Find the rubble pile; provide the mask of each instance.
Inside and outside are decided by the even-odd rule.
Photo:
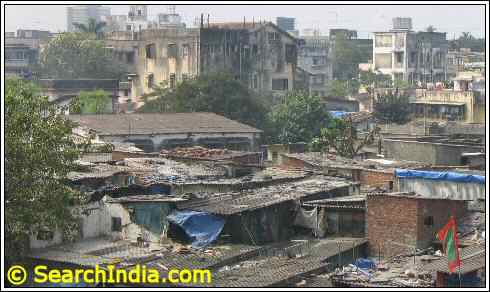
[[[160,154],[165,157],[173,157],[196,158],[202,158],[220,156],[226,155],[232,153],[232,151],[225,149],[209,149],[204,147],[198,146],[194,146],[192,147],[178,147],[171,150],[160,150]]]

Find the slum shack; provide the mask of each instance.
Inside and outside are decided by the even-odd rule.
[[[304,202],[296,214],[295,225],[310,229],[316,237],[333,236],[360,237],[364,237],[365,233],[365,213],[366,209],[365,205],[366,197],[363,195],[355,195],[351,196],[345,196]]]
[[[457,268],[455,273],[451,273],[449,270],[449,264],[446,256],[441,257],[431,261],[427,261],[421,268],[428,271],[435,273],[436,287],[484,287],[484,281],[482,281],[482,276],[486,267],[485,258],[485,244],[474,244],[460,250],[461,262],[461,267]]]
[[[133,169],[128,167],[112,165],[110,164],[96,164],[85,162],[80,162],[79,170],[68,173],[67,178],[72,186],[82,191],[92,191],[109,185],[118,186],[126,186],[132,183],[134,179]]]
[[[292,234],[292,229],[299,202],[309,200],[345,196],[359,193],[359,185],[344,179],[325,176],[313,176],[305,179],[262,188],[244,190],[237,192],[214,194],[204,198],[191,200],[178,204],[177,208],[185,212],[189,210],[207,213],[226,218],[222,233],[230,236],[233,242],[260,244],[288,239]]]

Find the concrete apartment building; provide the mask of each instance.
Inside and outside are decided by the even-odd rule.
[[[374,70],[391,76],[393,80],[399,79],[407,81],[412,84],[419,82],[426,83],[443,81],[447,79],[446,73],[446,57],[448,50],[448,43],[446,39],[446,33],[434,32],[416,32],[412,31],[412,24],[410,18],[393,18],[393,29],[386,32],[375,32],[373,55]]]
[[[17,30],[17,32],[5,37],[5,74],[8,76],[18,76],[29,77],[32,73],[32,66],[38,64],[39,56],[42,46],[46,44],[51,39],[52,35],[49,31],[33,30]]]
[[[333,79],[333,52],[330,40],[328,36],[323,36],[317,35],[315,36],[304,36],[299,40],[298,49],[298,67],[305,75],[304,83],[306,84],[305,90],[310,94],[315,95],[324,96],[326,95],[328,82]]]
[[[87,25],[91,18],[95,19],[97,22],[106,21],[108,16],[110,16],[110,7],[105,7],[101,5],[76,5],[74,6],[67,7],[67,31],[72,32],[76,31],[76,27],[72,23],[78,23]]]
[[[106,33],[106,44],[127,63],[128,67],[131,99],[136,102],[142,95],[152,92],[156,85],[161,85],[172,88],[184,80],[208,73],[219,72],[225,72],[229,73],[246,84],[252,89],[262,94],[281,95],[294,88],[294,76],[297,58],[296,39],[272,23],[202,23],[199,28],[168,27],[159,29],[144,30],[140,32],[122,31]]]

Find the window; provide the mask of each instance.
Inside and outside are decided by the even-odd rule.
[[[294,45],[287,44],[285,48],[286,52],[286,62],[290,63],[294,63],[295,62],[297,57],[296,56],[297,52],[296,51],[296,46]]]
[[[177,48],[177,44],[169,44],[167,47],[167,54],[168,58],[177,58],[178,53]]]
[[[395,55],[396,63],[402,63],[403,61],[403,52],[396,52]]]
[[[52,231],[46,230],[39,230],[37,233],[37,237],[36,235],[37,240],[52,240],[54,237],[54,233]]]
[[[147,77],[147,87],[149,88],[153,88],[154,83],[154,79],[153,74],[149,74]]]
[[[126,25],[126,29],[127,31],[131,31],[132,30],[132,26],[130,25]]]
[[[185,57],[189,55],[189,46],[188,44],[184,44],[182,47],[182,56]]]
[[[252,74],[251,77],[251,82],[250,87],[254,89],[258,88],[258,78],[257,74]]]
[[[111,217],[111,230],[114,232],[121,232],[122,230],[122,222],[121,217]]]
[[[392,68],[392,55],[389,53],[379,53],[375,55],[375,64],[376,68]]]
[[[426,216],[424,219],[424,225],[428,226],[432,226],[434,223],[433,216]]]
[[[135,56],[134,52],[127,52],[126,55],[126,60],[128,64],[133,64],[134,62],[134,54]]]
[[[410,63],[413,64],[416,62],[417,54],[416,52],[411,52],[410,55]]]
[[[288,79],[272,79],[272,90],[288,90]]]
[[[255,43],[252,47],[252,55],[255,56],[258,54],[258,47]]]
[[[268,34],[268,38],[269,42],[271,42],[280,41],[280,37],[279,33],[275,32],[269,32]]]
[[[375,46],[378,47],[391,47],[392,45],[392,35],[377,35],[375,38]]]
[[[176,82],[176,77],[175,73],[171,73],[169,77],[169,82],[170,88],[175,88]]]
[[[314,75],[313,78],[313,83],[318,85],[323,84],[324,84],[324,74],[317,74],[319,75]]]
[[[146,46],[146,58],[152,59],[156,58],[156,49],[155,44],[150,44]]]

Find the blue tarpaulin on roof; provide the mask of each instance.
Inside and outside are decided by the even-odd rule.
[[[352,112],[338,111],[329,111],[329,112],[332,116],[334,118],[342,118],[347,115],[351,113]]]
[[[192,242],[192,247],[197,248],[204,248],[216,240],[224,227],[225,219],[221,217],[204,212],[192,211],[175,211],[166,217],[171,222],[177,225],[183,229]]]
[[[447,172],[425,171],[397,169],[395,171],[396,176],[400,178],[417,178],[435,180],[444,181],[463,182],[472,183],[485,184],[485,176],[478,175],[474,175],[452,172]]]

